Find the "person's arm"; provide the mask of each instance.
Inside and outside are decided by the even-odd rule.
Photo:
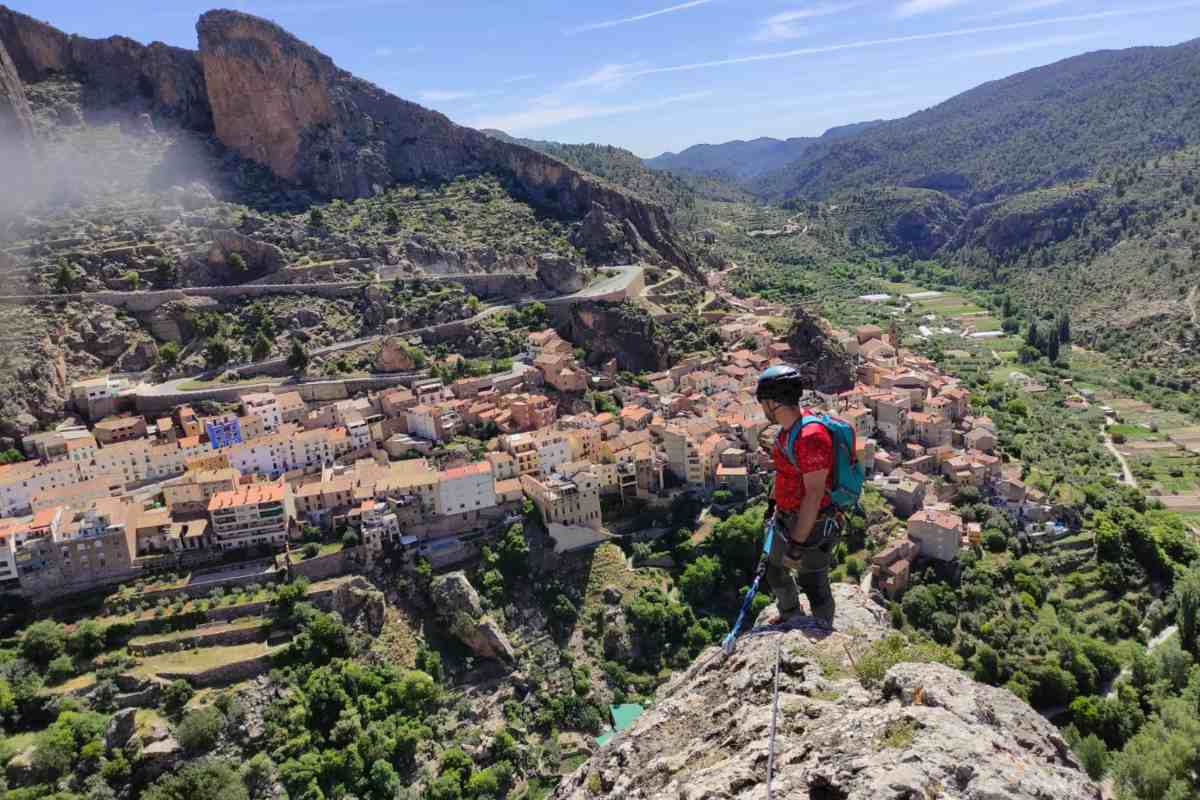
[[[803,478],[805,489],[805,495],[798,510],[796,523],[790,534],[793,541],[800,543],[807,541],[812,531],[815,522],[818,516],[826,488],[826,483],[829,472],[827,468],[804,473]]]

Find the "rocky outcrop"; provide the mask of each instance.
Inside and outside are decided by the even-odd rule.
[[[483,608],[478,594],[462,571],[442,575],[432,583],[431,592],[438,615],[448,626],[450,631],[479,657],[499,660],[509,663],[515,662],[515,654],[509,640],[494,620],[483,615]]]
[[[547,253],[539,256],[536,261],[536,269],[538,278],[552,291],[559,294],[575,293],[584,287],[585,281],[579,270],[578,265],[569,259],[552,253]]]
[[[125,106],[137,109],[144,107],[156,114],[175,119],[183,126],[200,131],[211,130],[212,123],[202,69],[196,53],[156,42],[147,46],[125,37],[115,36],[104,39],[93,39],[67,34],[28,16],[0,6],[0,40],[7,48],[20,78],[28,84],[56,76],[67,75],[82,81],[84,89],[83,100],[85,108],[94,110]]]
[[[287,266],[287,257],[277,245],[261,241],[229,229],[221,229],[213,232],[213,243],[208,256],[209,266],[224,266],[231,279],[242,282],[251,277],[256,277],[276,272]],[[235,253],[241,256],[245,266],[244,271],[235,273],[229,259]]]
[[[348,623],[352,623],[360,618],[370,634],[377,635],[381,632],[385,620],[386,606],[384,594],[375,588],[371,583],[361,576],[355,578],[339,585],[332,598],[332,610],[336,612]]]
[[[1094,186],[1058,187],[1034,191],[1018,195],[1003,202],[978,206],[970,211],[953,244],[955,249],[982,249],[992,256],[1001,259],[1011,258],[1034,248],[1055,243],[1070,237],[1089,212],[1095,209],[1101,200],[1102,190]]]
[[[136,729],[136,708],[125,708],[116,712],[109,721],[105,730],[105,745],[107,752],[111,753],[123,748],[133,735]]]
[[[780,798],[836,798],[846,800],[952,797],[964,800],[1100,800],[1100,790],[1084,776],[1057,729],[1009,691],[980,685],[961,672],[939,664],[899,663],[886,672],[880,685],[860,683],[847,653],[864,654],[871,641],[888,633],[884,611],[851,586],[838,585],[835,632],[805,629],[741,638],[734,654],[726,659],[715,646],[659,690],[654,703],[638,721],[561,782],[554,796],[558,800],[594,798],[763,798],[765,790],[773,703],[774,665],[778,656],[778,713],[774,749],[773,796]]]
[[[571,307],[569,316],[558,332],[570,342],[588,350],[589,362],[597,365],[614,357],[620,368],[631,372],[656,371],[668,368],[670,359],[670,345],[660,328],[645,310],[631,303],[583,302]]]
[[[509,180],[515,192],[531,203],[570,219],[580,220],[598,205],[635,235],[628,247],[640,256],[686,266],[689,258],[673,237],[666,210],[626,194],[547,155],[456,125],[443,115],[401,99],[338,68],[330,58],[268,21],[238,12],[221,10],[204,13],[197,25],[201,60],[217,137],[235,152],[269,167],[278,176],[313,188],[326,196],[348,198],[370,196],[397,181],[448,180],[460,174],[497,173]]]
[[[388,337],[382,343],[373,363],[376,370],[382,372],[395,372],[414,370],[416,365],[412,355],[411,349],[404,340],[398,337]]]
[[[816,390],[829,394],[840,393],[853,387],[855,380],[854,360],[837,341],[832,338],[828,324],[824,320],[797,305],[787,341],[791,351],[790,361],[802,369]]]
[[[164,738],[152,742],[142,747],[134,767],[134,779],[137,784],[142,785],[148,784],[165,772],[172,769],[179,763],[183,756],[183,748],[175,738],[168,735]]]

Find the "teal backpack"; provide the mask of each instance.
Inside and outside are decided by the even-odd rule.
[[[783,451],[794,467],[799,468],[795,453],[796,441],[804,427],[810,424],[822,424],[830,434],[834,448],[833,485],[831,496],[833,504],[842,511],[850,511],[858,506],[866,478],[864,466],[857,460],[856,435],[854,428],[843,420],[825,414],[818,416],[805,416],[787,432],[787,439]]]

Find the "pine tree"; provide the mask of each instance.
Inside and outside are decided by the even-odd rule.
[[[1026,344],[1036,350],[1041,351],[1042,347],[1041,336],[1036,321],[1031,320],[1026,332]]]
[[[292,371],[303,374],[306,370],[309,363],[309,356],[302,343],[298,340],[293,340],[291,350],[288,357],[287,364]]]
[[[1056,335],[1048,335],[1046,343],[1046,350],[1045,355],[1051,363],[1057,362],[1060,355],[1060,342]]]
[[[1059,319],[1058,324],[1058,338],[1060,343],[1067,343],[1071,342],[1071,329],[1070,318],[1068,314],[1064,313]]]

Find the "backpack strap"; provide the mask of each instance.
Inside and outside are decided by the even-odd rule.
[[[786,457],[795,469],[799,470],[799,465],[795,453],[795,445],[804,427],[810,424],[822,422],[822,417],[810,415],[805,415],[786,432],[786,442],[780,446]],[[779,437],[782,441],[785,437],[782,431]]]

